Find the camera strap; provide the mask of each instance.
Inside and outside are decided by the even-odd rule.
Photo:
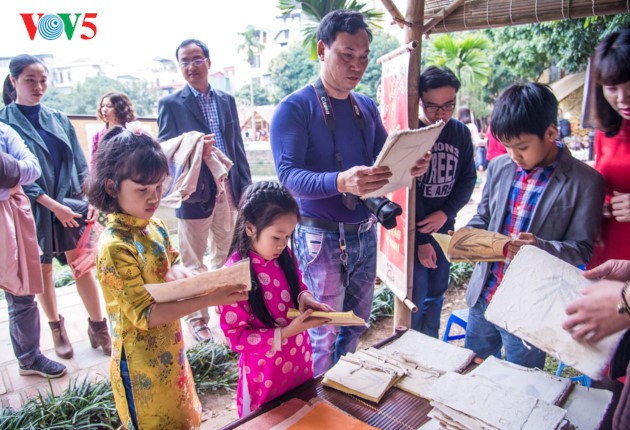
[[[319,77],[313,85],[327,127],[331,133],[336,161],[340,172],[344,170],[342,157],[338,149],[335,132],[336,128],[336,122],[330,99],[320,78]],[[351,92],[349,98],[357,125],[360,129],[363,143],[363,150],[365,159],[369,161],[370,159],[367,149],[367,142],[365,136],[365,121],[364,116],[355,99]],[[346,286],[348,282],[347,276],[348,260],[347,247],[344,227],[343,223],[339,223],[339,230],[340,236],[339,240],[341,253],[340,256],[342,273],[345,277],[344,282]]]
[[[330,99],[320,78],[319,77],[313,85],[317,98],[325,120],[326,125],[332,136],[335,158],[338,164],[339,171],[343,171],[344,169],[341,155],[338,149],[335,133],[336,127],[336,122]],[[363,149],[364,155],[369,164],[370,157],[367,151],[367,142],[365,136],[365,121],[364,116],[355,99],[351,92],[349,96],[350,101],[357,125],[360,129],[363,143]]]

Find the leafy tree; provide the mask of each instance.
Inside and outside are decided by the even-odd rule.
[[[125,92],[133,103],[137,116],[154,116],[156,112],[157,101],[160,95],[159,89],[143,80],[136,80],[129,82],[123,82],[110,78],[101,76],[87,78],[83,83],[79,83],[73,89],[50,87],[43,101],[46,105],[60,110],[67,114],[90,115],[95,115],[98,103],[104,94],[111,91],[118,91]]]
[[[494,45],[502,48],[495,51],[498,62],[510,68],[514,75],[527,80],[536,81],[545,69],[555,65],[569,73],[573,73],[585,70],[588,60],[596,46],[602,38],[626,25],[630,24],[630,14],[619,14],[608,16],[600,16],[508,27],[486,30],[487,34],[494,40]]]
[[[380,82],[382,74],[382,66],[377,61],[378,58],[399,47],[400,43],[395,37],[383,31],[375,30],[373,40],[370,46],[370,53],[368,66],[360,84],[357,86],[356,90],[376,100],[376,96],[377,88]]]
[[[458,94],[458,102],[462,94],[470,94],[477,88],[487,83],[491,71],[489,59],[489,52],[492,45],[490,39],[480,33],[470,33],[466,34],[454,36],[450,34],[443,34],[435,38],[428,52],[432,57],[432,64],[448,67],[455,74],[462,84],[462,90]]]
[[[257,83],[253,83],[254,105],[259,106],[272,104],[272,99],[267,88],[263,87]],[[251,97],[250,96],[250,85],[244,85],[242,88],[234,93],[234,96],[238,104],[248,106],[250,106]]]
[[[310,59],[309,53],[301,45],[293,45],[282,52],[270,62],[271,81],[275,90],[272,96],[272,101],[277,102],[289,94],[307,84],[314,81],[318,77],[319,67],[318,62]]]
[[[304,46],[308,48],[311,59],[315,60],[317,55],[316,31],[319,24],[323,17],[328,13],[334,10],[343,9],[349,9],[361,12],[366,16],[368,22],[377,28],[377,23],[383,19],[384,13],[369,6],[368,2],[361,2],[357,0],[329,0],[325,1],[319,0],[278,0],[278,8],[282,11],[283,16],[287,16],[292,12],[296,10],[301,10],[306,22],[302,22],[302,30],[304,38]]]

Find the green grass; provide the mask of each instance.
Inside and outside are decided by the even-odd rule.
[[[72,380],[68,388],[57,396],[53,394],[52,387],[30,399],[18,410],[5,409],[0,412],[0,430],[31,429],[35,430],[44,429],[56,430],[115,429],[120,425],[109,380],[93,381],[85,378],[81,381]],[[187,356],[190,363],[197,391],[200,396],[205,393],[223,390],[234,390],[238,380],[237,354],[232,352],[227,346],[210,342],[197,344],[187,351]]]
[[[456,288],[463,288],[464,284],[467,284],[472,274],[474,268],[474,264],[470,263],[456,262],[451,264],[449,276],[449,286]]]
[[[18,410],[4,409],[0,415],[0,430],[19,429],[36,429],[65,430],[75,429],[79,430],[88,429],[115,429],[119,424],[110,383],[106,381],[94,382],[85,377],[82,381],[72,380],[67,390],[56,396],[52,392],[52,387],[44,393],[39,392],[37,396],[30,399]]]

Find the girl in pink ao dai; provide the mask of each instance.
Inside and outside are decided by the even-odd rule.
[[[332,311],[330,307],[316,301],[302,281],[297,263],[287,245],[299,217],[298,205],[287,189],[274,182],[258,182],[250,186],[241,202],[229,259],[226,265],[230,265],[249,256],[251,265],[252,287],[248,300],[221,307],[221,327],[231,348],[240,353],[237,404],[239,416],[245,416],[262,405],[313,378],[312,350],[308,329],[321,325],[328,320],[308,318],[313,310]],[[287,318],[288,308],[298,308],[302,314],[292,321]]]

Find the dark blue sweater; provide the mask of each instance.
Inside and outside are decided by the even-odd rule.
[[[469,200],[474,188],[476,180],[476,173],[474,159],[474,150],[470,133],[466,125],[455,119],[451,119],[443,129],[433,147],[430,167],[426,174],[421,177],[417,178],[416,197],[416,222],[439,210],[445,212],[448,218],[444,225],[438,232],[442,233],[454,229],[456,215],[459,211]],[[416,231],[416,245],[429,243],[428,235]],[[421,121],[420,127],[426,126]]]

